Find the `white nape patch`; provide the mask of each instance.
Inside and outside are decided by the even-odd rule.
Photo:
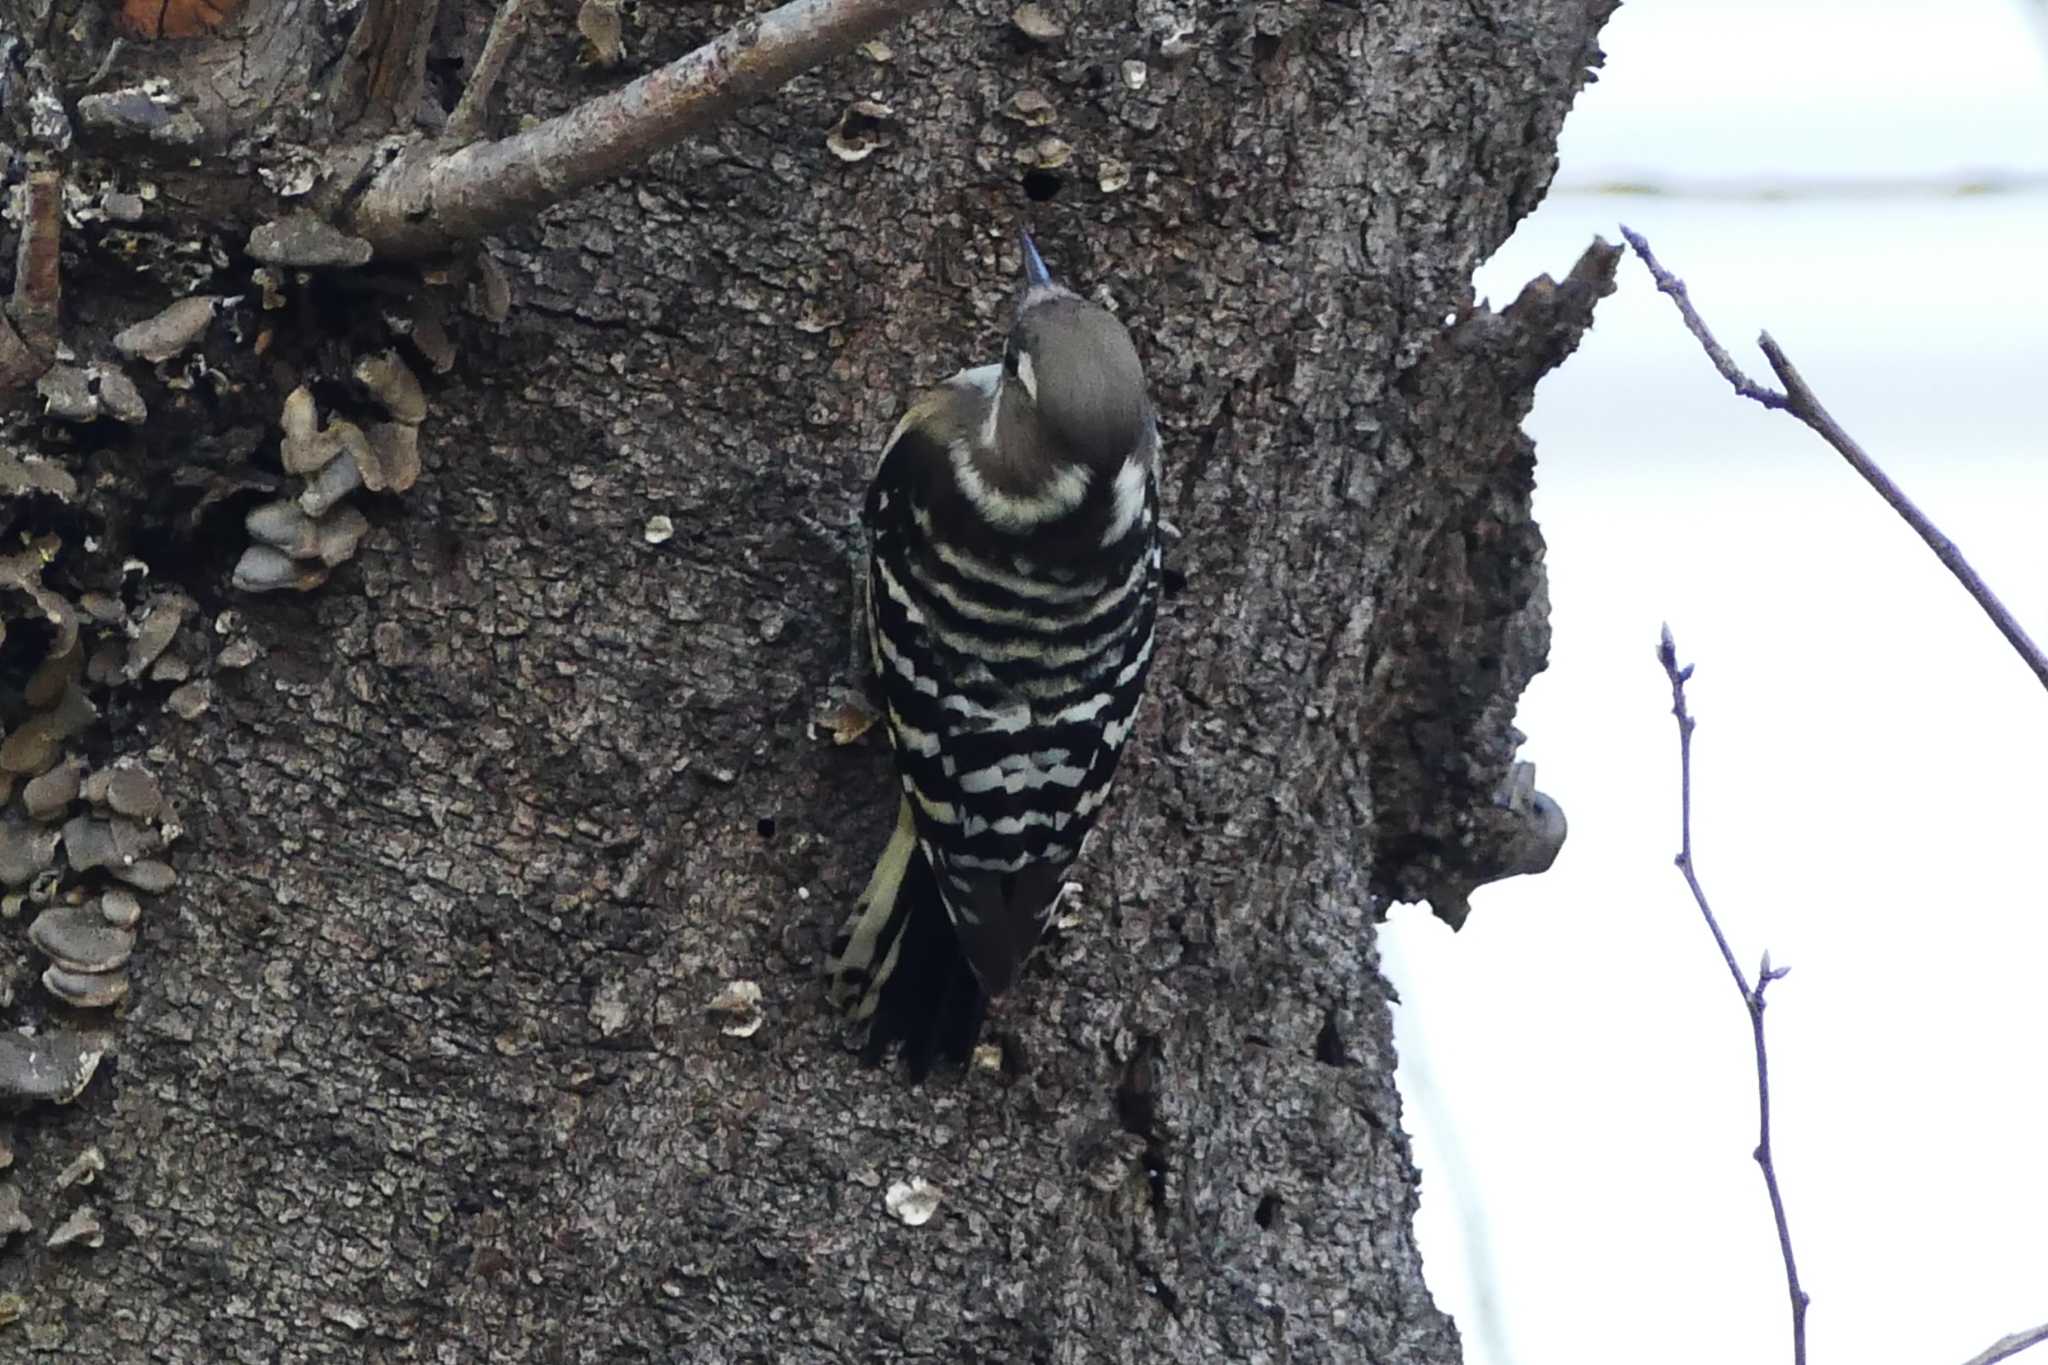
[[[1113,514],[1099,544],[1105,547],[1111,546],[1128,534],[1144,513],[1147,478],[1147,467],[1136,455],[1126,457],[1115,478],[1113,486]]]
[[[1029,351],[1020,351],[1017,360],[1017,369],[1018,379],[1033,402],[1037,402],[1037,391],[1035,377],[1035,366]]]
[[[951,462],[959,487],[984,520],[992,525],[1005,530],[1023,530],[1063,516],[1077,508],[1087,495],[1090,482],[1089,470],[1073,463],[1057,466],[1053,475],[1034,492],[1015,496],[996,488],[984,480],[975,462],[975,448],[957,441],[951,449]]]

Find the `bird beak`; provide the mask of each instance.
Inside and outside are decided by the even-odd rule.
[[[1032,288],[1051,285],[1053,281],[1047,268],[1028,232],[1020,232],[1027,287]]]

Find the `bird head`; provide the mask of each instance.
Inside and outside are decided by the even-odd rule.
[[[1029,235],[1022,238],[1026,285],[1003,356],[1002,425],[1011,438],[1043,443],[1047,457],[1111,471],[1139,447],[1151,418],[1143,370],[1128,331],[1112,313],[1054,282]]]

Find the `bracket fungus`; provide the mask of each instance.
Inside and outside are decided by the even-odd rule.
[[[870,100],[860,100],[848,107],[827,135],[827,147],[835,157],[844,162],[855,163],[866,159],[887,142],[893,111],[889,106]]]
[[[30,926],[30,942],[63,971],[86,976],[112,972],[126,965],[133,952],[136,939],[134,931],[108,925],[94,909],[84,906],[57,906],[43,912]]]
[[[942,1190],[921,1177],[914,1177],[907,1181],[894,1182],[885,1193],[884,1204],[889,1214],[905,1225],[912,1227],[922,1226],[934,1216],[942,1196]]]
[[[100,1049],[87,1046],[83,1037],[64,1032],[34,1037],[11,1031],[0,1031],[0,1101],[70,1104],[92,1079],[103,1053]]]
[[[302,385],[285,398],[281,418],[280,459],[287,473],[305,478],[299,495],[259,505],[246,515],[245,526],[253,541],[233,569],[233,585],[245,591],[310,590],[324,584],[329,570],[351,559],[370,528],[366,516],[343,501],[359,488],[403,490],[417,477],[417,443],[393,457],[383,428],[397,426],[412,431],[411,422],[378,423],[368,435],[355,423],[336,416],[322,425],[312,390]],[[413,375],[394,354],[359,364],[357,374],[388,409],[424,417],[425,400]]]
[[[1012,14],[1012,23],[1019,34],[1032,43],[1049,46],[1058,42],[1066,36],[1066,27],[1044,7],[1036,3],[1027,3],[1018,7]]]
[[[260,225],[252,231],[247,244],[248,255],[265,264],[305,269],[352,268],[368,264],[374,251],[369,241],[345,233],[313,213],[301,212]]]
[[[753,1036],[766,1021],[761,1007],[762,991],[757,982],[741,979],[730,982],[705,1007],[708,1012],[727,1016],[720,1031],[729,1037],[746,1038]]]
[[[46,1244],[50,1250],[75,1245],[97,1248],[104,1244],[104,1231],[94,1210],[89,1206],[82,1206],[65,1219],[51,1235]]]
[[[238,301],[214,295],[195,295],[178,300],[150,318],[130,326],[113,337],[114,348],[127,358],[154,364],[171,359],[196,343],[222,309]]]
[[[180,833],[158,777],[129,758],[89,773],[74,755],[24,787],[21,802],[38,823],[28,825],[12,814],[0,818],[0,883],[12,890],[29,889],[8,899],[10,918],[24,902],[42,907],[27,930],[30,944],[50,960],[41,982],[54,998],[80,1009],[108,1008],[121,1002],[130,990],[129,969],[142,909],[137,892],[161,893],[176,883],[174,871],[154,855]],[[61,845],[66,872],[55,869],[55,852]],[[82,802],[88,809],[63,818]]]

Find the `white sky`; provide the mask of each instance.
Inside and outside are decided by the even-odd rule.
[[[1530,427],[1539,444],[1537,511],[1550,544],[1554,655],[1519,716],[1543,785],[1565,805],[1573,833],[1555,870],[1481,891],[1468,929],[1454,937],[1420,908],[1396,909],[1382,943],[1399,990],[1403,1088],[1425,1178],[1421,1234],[1434,1294],[1464,1328],[1469,1365],[1683,1365],[1789,1359],[1784,1286],[1753,1148],[1756,1103],[1746,1015],[1676,872],[1676,740],[1653,644],[1667,619],[1696,674],[1696,853],[1703,878],[1746,969],[1766,949],[1793,973],[1772,988],[1770,1020],[1777,1155],[1807,1290],[1812,1361],[1953,1365],[2048,1314],[2048,698],[1927,550],[1816,436],[1731,395],[1632,258],[1585,345],[1543,388]],[[2025,194],[1815,198],[1767,202],[1558,193],[1480,274],[1479,291],[1504,304],[1530,276],[1565,272],[1587,240],[1623,221],[1646,233],[1745,368],[1770,378],[1752,338],[1770,328],[1836,414],[1969,555],[2037,638],[2048,643],[2048,189]],[[1631,0],[1608,26],[1608,67],[1567,124],[1561,184],[2048,176],[2048,50],[2016,3],[1744,3]]]

